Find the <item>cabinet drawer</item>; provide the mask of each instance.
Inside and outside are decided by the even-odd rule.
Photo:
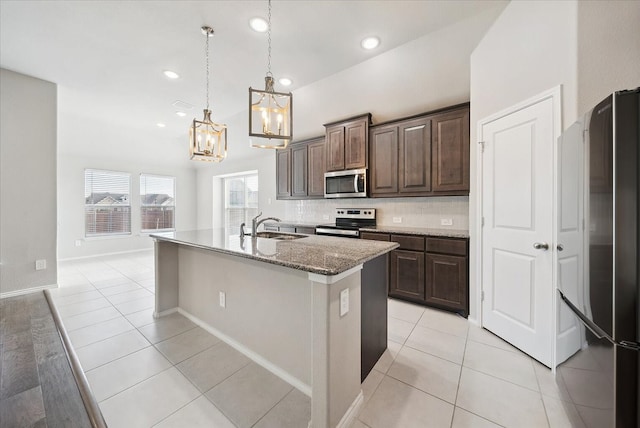
[[[296,230],[295,227],[280,226],[279,229],[280,232],[293,233],[295,233]]]
[[[426,251],[430,253],[436,253],[451,254],[456,255],[467,256],[467,244],[466,240],[453,239],[439,238],[427,238],[426,243]]]
[[[363,232],[360,233],[360,238],[363,239],[373,240],[384,241],[390,241],[390,235],[385,233]]]
[[[264,226],[264,230],[267,231],[279,231],[279,227],[278,226],[268,225],[265,224]]]
[[[403,250],[424,251],[425,249],[425,237],[402,235],[391,235],[391,241],[400,244],[399,249]]]

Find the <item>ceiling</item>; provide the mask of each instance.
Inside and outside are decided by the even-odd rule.
[[[266,17],[268,1],[26,1],[0,0],[0,67],[57,83],[61,91],[59,113],[108,121],[111,126],[157,131],[156,122],[166,123],[166,135],[183,136],[193,116],[200,118],[205,102],[205,82],[204,37],[199,29],[203,25],[214,27],[215,35],[211,41],[211,104],[214,120],[222,121],[246,110],[249,86],[263,88],[267,66],[267,35],[252,31],[248,25],[249,19],[256,16]],[[272,70],[276,79],[285,75],[293,80],[291,91],[317,81],[419,37],[488,10],[504,7],[506,0],[425,1],[367,0],[314,1],[308,0],[284,1],[272,0]],[[360,48],[361,38],[376,34],[381,40],[380,46],[371,52]],[[178,117],[172,103],[177,100],[193,105],[185,117]],[[177,72],[181,78],[171,81],[161,73],[168,69]],[[277,84],[275,90],[287,90]]]

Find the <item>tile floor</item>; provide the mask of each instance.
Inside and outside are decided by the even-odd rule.
[[[152,317],[154,284],[153,252],[146,252],[61,262],[59,266],[59,288],[51,291],[58,309],[109,427],[306,427],[311,414],[309,398],[179,314],[174,314],[157,320]],[[556,383],[551,371],[487,331],[473,326],[460,316],[389,299],[389,338],[388,349],[363,384],[364,403],[354,428],[465,427],[584,427],[575,411],[563,399],[564,392]]]

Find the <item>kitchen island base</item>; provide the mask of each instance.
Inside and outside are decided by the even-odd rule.
[[[361,264],[335,275],[322,275],[173,242],[156,240],[156,314],[163,314],[176,309],[227,343],[309,396],[312,404],[310,427],[317,428],[349,426],[362,404],[361,381]],[[341,315],[340,294],[348,289],[347,312]],[[225,294],[224,308],[221,304],[220,292]],[[386,266],[386,255],[382,258]]]

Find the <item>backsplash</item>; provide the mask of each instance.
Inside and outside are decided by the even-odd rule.
[[[448,228],[462,230],[469,230],[469,204],[467,196],[451,196],[447,197],[397,198],[337,199],[285,201],[286,213],[284,220],[323,224],[335,222],[335,208],[375,208],[377,216],[377,225],[392,225],[410,227],[439,228]],[[453,224],[449,226],[444,226],[440,224],[443,218],[452,220]],[[401,223],[393,223],[394,217],[401,217]]]

